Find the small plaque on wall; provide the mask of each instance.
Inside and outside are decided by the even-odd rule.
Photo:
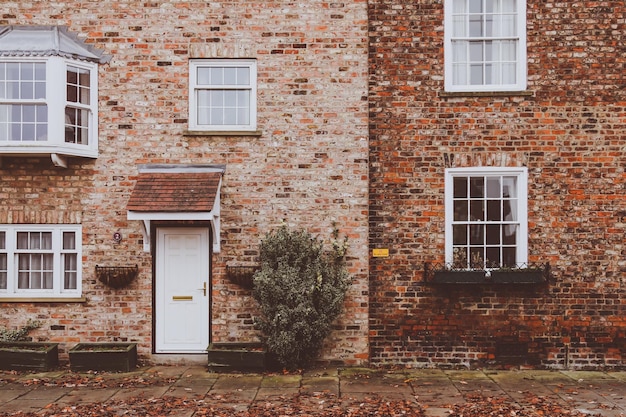
[[[380,248],[376,249],[373,249],[372,253],[373,257],[388,257],[389,255],[389,249],[385,248]]]

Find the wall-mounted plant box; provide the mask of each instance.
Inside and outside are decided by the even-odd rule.
[[[231,282],[238,285],[243,288],[249,290],[253,289],[253,278],[255,273],[259,268],[259,266],[227,266],[227,279]]]
[[[138,266],[102,266],[96,265],[96,276],[103,284],[116,289],[128,286],[138,275]]]
[[[70,368],[73,371],[87,371],[91,370],[128,372],[134,369],[137,364],[137,347],[136,343],[80,343],[69,350]]]
[[[535,269],[530,270],[518,269],[513,270],[495,270],[491,271],[491,280],[495,283],[509,283],[528,284],[545,282],[544,271]]]
[[[262,371],[266,369],[266,352],[262,344],[258,343],[211,343],[207,349],[209,369],[229,371],[233,370],[240,371]]]
[[[38,342],[0,342],[0,369],[11,370],[23,370],[48,371],[59,366],[58,355],[58,343]]]
[[[478,284],[486,282],[485,273],[484,271],[460,270],[439,270],[437,271],[433,271],[432,282],[437,283],[445,283],[468,284]]]

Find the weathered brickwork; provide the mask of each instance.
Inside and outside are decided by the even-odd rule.
[[[226,266],[257,263],[260,238],[283,221],[329,239],[333,223],[350,238],[349,266],[354,278],[343,313],[322,357],[350,364],[367,362],[368,291],[367,218],[368,169],[367,82],[367,7],[363,1],[332,3],[317,1],[146,1],[124,0],[44,2],[11,0],[2,2],[0,25],[63,25],[89,43],[113,57],[110,63],[99,66],[99,159],[71,158],[68,169],[54,167],[48,158],[3,158],[0,170],[2,181],[0,223],[65,223],[83,225],[83,292],[85,303],[0,303],[0,321],[16,325],[34,317],[45,322],[33,337],[61,342],[64,353],[75,342],[131,340],[138,342],[141,357],[158,360],[153,354],[153,257],[143,251],[141,223],[127,220],[126,206],[137,177],[139,164],[226,164],[221,193],[221,252],[212,257],[212,339],[217,342],[258,340],[252,321],[256,313],[250,293],[225,279]],[[261,136],[200,136],[187,134],[189,58],[256,58],[258,66],[258,124]],[[127,288],[112,290],[95,278],[95,265],[139,265],[139,277]],[[112,239],[115,231],[122,234],[119,244]]]
[[[498,344],[528,344],[529,362],[549,367],[612,367],[626,364],[626,172],[626,130],[625,55],[626,9],[621,1],[527,1],[528,94],[469,96],[443,94],[443,1],[372,0],[369,4],[370,73],[370,248],[389,248],[390,256],[370,259],[370,330],[371,362],[381,364],[404,364],[414,366],[455,365],[473,366],[493,363]],[[551,262],[552,279],[548,284],[524,287],[449,286],[445,288],[424,283],[423,262],[444,262],[444,168],[466,166],[523,166],[528,168],[529,262]]]

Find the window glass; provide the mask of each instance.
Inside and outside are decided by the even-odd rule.
[[[0,225],[0,273],[0,297],[67,297],[80,295],[80,248],[78,230],[76,226],[43,226],[39,231],[31,226],[7,225]],[[8,239],[9,234],[14,237]],[[11,258],[14,262],[8,263]]]
[[[505,88],[515,90],[525,88],[525,79],[519,79],[519,72],[526,69],[525,35],[525,22],[526,6],[524,1],[504,0],[455,0],[450,2],[445,2],[445,21],[446,41],[445,48],[446,88],[450,90],[466,91],[494,91]]]
[[[503,175],[499,173],[492,173],[479,175],[473,174],[466,169],[460,169],[453,174],[447,173],[450,178],[446,180],[446,205],[452,204],[451,218],[446,218],[446,260],[457,268],[498,268],[526,262],[525,252],[527,227],[524,223],[526,214],[526,201],[519,198],[520,193],[525,190],[520,189],[520,175],[525,175],[526,170],[521,170],[519,175]],[[524,234],[520,235],[520,230],[524,230]]]
[[[200,60],[191,62],[191,73],[193,77],[190,81],[190,95],[191,99],[190,128],[197,128],[201,130],[224,130],[233,129],[250,130],[255,128],[256,102],[256,62],[252,60]]]

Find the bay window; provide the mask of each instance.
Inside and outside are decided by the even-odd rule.
[[[95,158],[98,154],[98,90],[97,85],[98,63],[105,62],[110,58],[69,34],[63,27],[21,27],[17,26],[0,30],[0,154],[27,155],[42,155],[49,154]]]

